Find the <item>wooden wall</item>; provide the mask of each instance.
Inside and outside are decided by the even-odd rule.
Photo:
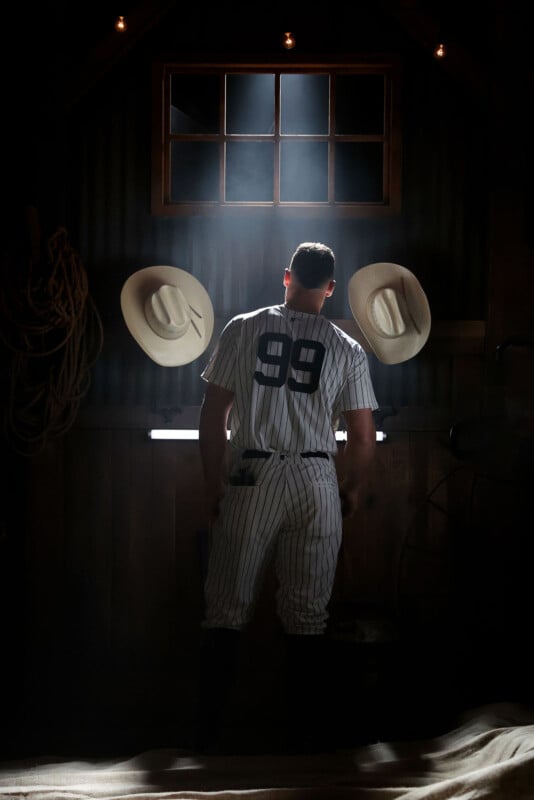
[[[196,668],[202,611],[202,582],[206,543],[206,522],[198,442],[149,440],[148,429],[162,425],[158,415],[145,407],[97,407],[85,405],[71,431],[30,459],[27,469],[26,530],[16,590],[19,605],[18,667],[15,671],[17,736],[32,747],[130,747],[160,743],[188,745],[196,692]],[[477,392],[481,389],[483,326],[467,324],[435,331],[422,359],[424,371],[432,371],[434,360],[449,362],[448,403],[441,407],[385,409],[376,422],[388,437],[379,444],[360,510],[345,530],[331,609],[331,641],[356,646],[368,641],[396,647],[389,655],[388,678],[374,675],[375,712],[404,675],[404,689],[396,696],[421,704],[428,681],[436,681],[447,667],[449,692],[474,692],[460,654],[469,623],[472,636],[483,634],[488,610],[473,604],[464,582],[466,546],[462,539],[470,525],[470,497],[477,466],[452,451],[449,432],[452,421],[478,414]],[[274,608],[274,576],[269,576],[249,632],[256,703],[264,696],[264,709],[269,708],[269,688],[276,665],[280,631]],[[196,428],[199,407],[188,407],[172,419],[173,427]],[[433,659],[432,648],[446,640],[449,656]],[[355,691],[349,675],[339,683],[342,692]],[[509,511],[508,502],[499,510],[499,525]],[[422,663],[413,657],[423,647],[427,653]],[[413,724],[419,705],[411,708]]]
[[[392,45],[407,60],[403,100],[403,208],[399,217],[388,221],[361,220],[333,226],[305,220],[297,224],[208,224],[196,218],[180,221],[150,217],[150,59],[160,49],[156,31],[138,60],[133,56],[84,95],[73,114],[38,127],[26,123],[23,140],[29,175],[22,182],[17,171],[17,197],[34,202],[47,223],[65,222],[84,263],[103,324],[104,342],[73,427],[30,457],[20,456],[3,440],[4,493],[1,537],[1,607],[6,674],[2,734],[4,751],[116,749],[187,743],[194,703],[197,651],[201,616],[204,514],[197,443],[154,442],[146,434],[171,409],[170,425],[196,428],[202,388],[197,364],[171,375],[148,362],[124,329],[117,299],[123,279],[150,263],[172,263],[192,271],[210,291],[219,323],[238,310],[281,299],[281,271],[294,245],[313,234],[332,244],[339,256],[339,286],[344,286],[356,268],[380,260],[393,260],[414,269],[428,293],[433,314],[431,339],[419,357],[397,369],[385,369],[371,358],[386,441],[379,443],[363,506],[345,532],[332,606],[331,638],[341,646],[339,702],[347,702],[357,683],[377,712],[395,698],[405,733],[417,709],[532,696],[525,655],[532,609],[530,585],[532,550],[523,520],[531,515],[532,367],[532,239],[523,156],[527,149],[525,82],[528,75],[517,62],[525,52],[505,30],[486,86],[491,103],[457,73],[442,70],[400,30],[376,24],[367,46],[385,50]],[[266,685],[264,711],[273,696],[268,679],[276,662],[278,636],[270,579],[250,632],[256,689]],[[350,327],[346,293],[336,290],[329,313]],[[389,646],[380,662],[366,663],[366,637]],[[498,364],[495,350],[511,337],[520,337]],[[8,360],[1,379],[7,404],[12,363]],[[456,424],[459,435],[452,450],[450,431]]]

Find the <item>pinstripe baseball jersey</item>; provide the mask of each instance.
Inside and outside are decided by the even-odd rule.
[[[360,344],[322,315],[293,310],[282,304],[267,307],[236,316],[227,323],[201,377],[234,393],[234,400],[229,420],[230,442],[234,448],[293,453],[308,451],[337,452],[335,433],[336,422],[343,411],[378,407],[370,377],[367,356]]]

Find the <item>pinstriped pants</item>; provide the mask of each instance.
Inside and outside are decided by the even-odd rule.
[[[242,629],[250,619],[267,569],[273,557],[278,585],[276,599],[277,612],[285,632],[291,634],[319,634],[324,632],[328,618],[327,607],[332,592],[342,534],[342,519],[337,476],[333,459],[274,453],[267,459],[237,459],[234,468],[247,467],[254,476],[255,486],[229,486],[221,504],[220,514],[210,533],[210,547],[205,590],[205,628],[219,627]]]

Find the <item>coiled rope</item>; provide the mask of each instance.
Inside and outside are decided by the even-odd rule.
[[[6,379],[4,426],[8,440],[17,452],[25,456],[35,455],[44,449],[50,439],[65,434],[75,422],[81,401],[91,385],[91,369],[101,351],[103,343],[103,327],[98,311],[90,295],[87,276],[80,257],[70,244],[66,228],[60,227],[48,238],[43,258],[37,243],[34,220],[33,231],[33,251],[24,265],[10,264],[17,269],[6,270],[0,291],[0,337],[10,356]]]

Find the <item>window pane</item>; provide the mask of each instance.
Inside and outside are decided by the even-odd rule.
[[[219,199],[219,146],[217,142],[191,142],[173,142],[171,146],[171,201],[211,201]]]
[[[229,74],[226,79],[226,133],[231,134],[274,134],[274,74]]]
[[[282,74],[280,82],[280,105],[281,111],[280,130],[281,134],[327,135],[329,131],[329,75],[301,74]]]
[[[326,202],[328,198],[328,146],[327,142],[293,141],[286,141],[281,143],[280,164],[280,201],[285,202]]]
[[[208,134],[219,133],[220,82],[218,75],[204,75],[172,74],[171,79],[171,134]]]
[[[383,144],[378,142],[344,142],[336,144],[335,167],[335,202],[383,202]]]
[[[154,107],[154,143],[162,142],[159,154],[157,144],[153,149],[152,210],[153,214],[213,213],[220,206],[233,206],[236,214],[241,206],[283,206],[296,205],[325,208],[325,212],[356,217],[366,212],[371,216],[397,213],[401,205],[399,152],[402,137],[398,109],[391,101],[397,78],[395,63],[371,60],[363,63],[344,60],[330,64],[325,61],[286,65],[270,60],[245,63],[161,63]]]
[[[229,142],[226,146],[226,201],[273,202],[274,151],[274,144],[270,142]]]
[[[384,75],[338,75],[336,81],[336,120],[335,125],[336,133],[344,135],[355,134],[363,135],[368,134],[382,135],[384,131]]]

